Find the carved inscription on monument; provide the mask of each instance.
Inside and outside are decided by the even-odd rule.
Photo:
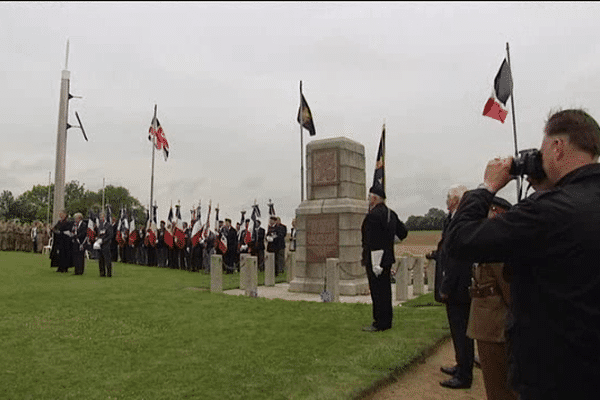
[[[306,224],[306,250],[307,262],[324,263],[327,258],[337,258],[339,254],[339,227],[337,214],[321,214],[319,215],[307,215]]]
[[[320,186],[335,185],[339,183],[339,170],[338,151],[335,149],[325,149],[312,151],[312,184]]]

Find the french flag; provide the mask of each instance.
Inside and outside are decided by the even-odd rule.
[[[494,80],[494,85],[492,93],[490,97],[484,106],[483,115],[498,120],[503,123],[508,113],[506,104],[512,93],[513,84],[510,66],[505,58],[502,63],[500,68]]]

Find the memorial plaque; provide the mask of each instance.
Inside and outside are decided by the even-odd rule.
[[[339,237],[338,214],[321,214],[319,215],[308,215],[306,221],[306,254],[307,262],[320,263],[325,263],[327,258],[337,258],[339,253]]]
[[[339,170],[338,149],[324,149],[322,150],[314,151],[312,154],[312,184],[318,186],[337,185],[339,182]]]

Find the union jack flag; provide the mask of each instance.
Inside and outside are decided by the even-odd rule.
[[[157,150],[163,150],[164,159],[167,160],[169,153],[169,145],[159,121],[156,115],[156,104],[153,118],[149,130],[149,134],[148,138],[155,145]]]

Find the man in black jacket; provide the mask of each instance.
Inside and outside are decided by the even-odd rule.
[[[366,269],[373,306],[373,323],[362,330],[373,332],[386,330],[391,328],[393,315],[392,304],[391,279],[390,278],[392,265],[395,261],[394,250],[394,239],[396,235],[402,241],[407,235],[407,231],[404,225],[398,218],[397,214],[385,205],[385,192],[379,184],[370,188],[369,197],[369,211],[363,221],[361,230],[362,234],[362,264]]]
[[[455,257],[480,262],[508,262],[512,268],[511,287],[512,304],[508,327],[508,336],[510,379],[521,400],[542,399],[591,399],[600,396],[600,369],[597,364],[600,352],[600,275],[598,264],[600,252],[600,166],[597,162],[600,154],[600,128],[594,119],[582,110],[565,110],[553,114],[546,123],[541,149],[541,164],[552,187],[542,192],[537,192],[514,206],[511,210],[492,219],[485,218],[494,195],[512,179],[510,173],[512,158],[494,159],[488,163],[481,188],[466,193],[449,228],[450,254]]]
[[[458,260],[449,255],[447,236],[447,230],[461,199],[467,188],[462,185],[453,185],[448,192],[446,202],[449,214],[445,222],[441,240],[438,246],[439,250],[436,256],[436,291],[435,296],[438,301],[445,303],[455,354],[456,365],[452,367],[441,367],[441,371],[452,376],[452,378],[439,383],[444,387],[456,389],[470,387],[472,383],[472,374],[474,359],[474,343],[473,339],[468,338],[466,334],[469,317],[471,299],[469,295],[469,288],[471,281],[471,262]]]
[[[75,270],[74,275],[82,275],[84,271],[84,254],[85,256],[84,244],[86,240],[87,234],[87,223],[83,220],[83,216],[81,213],[77,213],[73,216],[75,217],[75,221],[72,228],[72,249],[73,265]]]
[[[99,272],[101,277],[112,277],[112,269],[111,246],[111,241],[113,238],[113,232],[111,223],[106,218],[106,214],[101,211],[98,228],[98,237],[94,246],[96,247],[100,246],[99,259]]]

